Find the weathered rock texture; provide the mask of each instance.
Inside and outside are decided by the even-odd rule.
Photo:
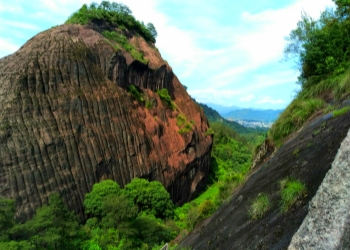
[[[309,204],[309,212],[297,232],[293,237],[290,246],[287,248],[291,250],[304,249],[350,249],[350,236],[349,232],[350,224],[350,140],[350,129],[347,136],[343,141],[330,170],[326,175],[316,194]]]
[[[220,250],[225,249],[259,249],[274,250],[287,249],[293,236],[303,221],[308,212],[308,205],[329,170],[341,144],[350,128],[350,111],[342,116],[334,118],[331,114],[315,118],[304,126],[299,132],[294,135],[269,159],[261,165],[255,166],[255,171],[247,180],[241,188],[208,219],[197,226],[182,242],[179,246],[190,246],[195,250],[216,249]],[[307,195],[296,202],[289,211],[282,213],[280,207],[281,198],[280,193],[280,181],[287,177],[292,177],[305,183],[307,190]],[[248,215],[248,210],[254,200],[261,192],[268,195],[271,202],[271,209],[260,219],[251,221]],[[346,200],[342,206],[348,204],[350,200]],[[345,157],[344,161],[348,163],[349,159]],[[350,215],[347,209],[345,217]],[[335,199],[338,194],[332,194]],[[325,247],[321,249],[333,249]],[[350,174],[346,173],[345,178]]]
[[[130,40],[151,61],[146,65],[132,59],[126,51],[116,52],[111,43],[92,27],[76,25],[63,25],[41,33],[31,39],[15,53],[0,60],[0,195],[15,199],[19,218],[24,220],[32,215],[36,208],[47,202],[48,196],[53,192],[59,192],[67,205],[83,217],[82,205],[85,194],[91,190],[93,184],[104,179],[112,179],[123,186],[135,177],[141,177],[160,181],[168,190],[176,203],[182,203],[189,200],[199,189],[208,171],[212,138],[204,135],[209,125],[201,109],[193,102],[170,68],[154,47],[150,46],[139,36]],[[144,104],[138,103],[125,89],[130,83],[139,87],[153,104],[152,108],[146,109]],[[194,122],[193,130],[187,134],[179,135],[175,119],[180,112]],[[161,88],[167,88],[178,108],[174,111],[168,108],[154,91]]]

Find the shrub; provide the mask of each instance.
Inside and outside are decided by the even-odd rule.
[[[253,220],[259,219],[263,217],[270,208],[271,207],[271,203],[270,202],[267,194],[261,193],[262,194],[258,194],[257,198],[252,203],[248,212],[249,217]]]
[[[180,134],[188,133],[193,130],[192,129],[193,123],[189,123],[187,120],[187,119],[183,114],[179,114],[176,119],[176,123],[179,128],[180,128],[178,132]]]
[[[128,92],[139,102],[144,102],[143,94],[140,91],[137,87],[131,84],[131,85],[128,86]]]
[[[158,90],[157,93],[161,99],[170,109],[175,110],[176,108],[176,106],[172,101],[167,89],[165,88]]]
[[[149,63],[148,62],[148,60],[144,59],[143,54],[136,50],[134,46],[131,44],[130,44],[128,40],[125,36],[114,31],[108,31],[106,30],[101,33],[106,37],[106,38],[116,42],[122,46],[127,52],[129,52],[132,57],[133,58],[145,64]]]
[[[284,212],[288,211],[295,203],[295,202],[306,194],[306,189],[305,184],[304,184],[298,180],[295,180],[291,178],[286,178],[280,181],[281,204],[281,211]]]

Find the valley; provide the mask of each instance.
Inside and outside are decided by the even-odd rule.
[[[350,228],[348,187],[350,122],[350,39],[347,33],[350,26],[350,2],[334,0],[334,8],[326,8],[317,20],[303,12],[302,18],[286,40],[285,55],[297,58],[300,88],[289,105],[281,109],[284,100],[265,95],[262,87],[279,87],[273,82],[262,82],[258,90],[261,94],[242,92],[252,89],[239,82],[242,90],[224,91],[211,89],[208,103],[197,102],[189,93],[201,95],[207,91],[189,90],[177,76],[168,61],[164,60],[157,45],[157,30],[153,24],[137,20],[127,5],[108,1],[83,5],[62,24],[38,33],[14,53],[0,59],[0,249],[43,249],[124,250],[267,249],[349,249]],[[253,102],[260,108],[241,108],[237,105],[223,106],[210,102],[219,92],[225,99],[230,93],[237,103]],[[215,85],[218,89],[226,84],[224,80]],[[255,19],[247,13],[241,17]],[[183,54],[187,61],[192,56]]]

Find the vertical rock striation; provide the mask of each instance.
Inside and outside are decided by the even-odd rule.
[[[0,60],[0,195],[15,199],[19,218],[24,220],[32,216],[35,209],[46,203],[49,195],[53,192],[59,192],[69,207],[84,217],[82,204],[85,194],[91,190],[93,184],[104,179],[112,179],[123,186],[136,177],[141,177],[160,181],[170,192],[174,202],[182,203],[188,200],[198,191],[208,171],[212,138],[204,135],[209,125],[201,109],[193,102],[170,68],[163,60],[155,49],[143,42],[143,52],[150,63],[146,65],[132,59],[126,51],[116,52],[112,45],[99,33],[90,27],[77,25],[63,25],[41,33],[31,39],[15,53]],[[135,100],[125,89],[130,83],[138,86],[152,103],[152,107],[147,109]],[[194,122],[193,130],[187,134],[179,135],[175,119],[180,112]],[[169,109],[154,91],[166,87],[177,106],[176,110]]]

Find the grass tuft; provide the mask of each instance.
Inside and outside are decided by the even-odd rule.
[[[350,110],[350,107],[348,106],[346,107],[344,107],[340,109],[333,111],[333,113],[332,113],[334,118],[338,117],[346,113]]]
[[[270,208],[271,207],[271,203],[270,202],[267,194],[261,193],[257,196],[257,198],[252,203],[248,212],[250,219],[255,220],[262,218]]]
[[[286,178],[280,181],[281,204],[281,210],[282,212],[286,212],[294,205],[297,200],[301,198],[305,195],[307,191],[305,185],[301,181],[290,178]]]

